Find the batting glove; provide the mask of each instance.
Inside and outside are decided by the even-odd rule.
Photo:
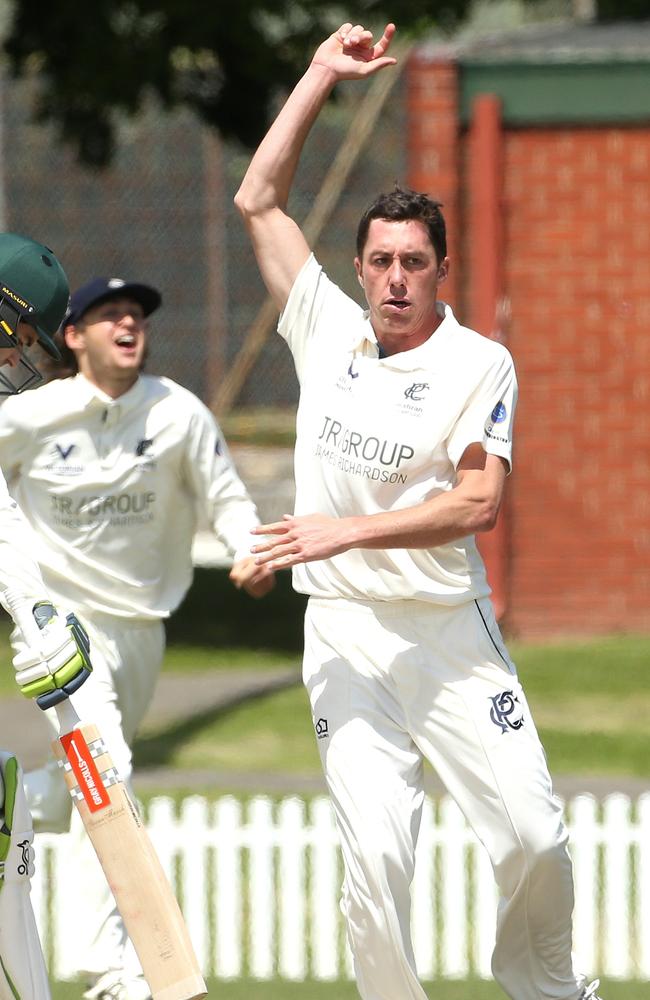
[[[81,686],[92,671],[89,655],[90,645],[87,633],[75,615],[71,613],[61,617],[51,603],[42,600],[33,607],[33,615],[41,631],[39,647],[29,646],[18,653],[13,660],[17,683],[26,697],[34,698],[41,709],[47,709],[61,702]]]

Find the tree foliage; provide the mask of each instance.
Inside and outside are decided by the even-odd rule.
[[[314,0],[236,0],[229,4],[213,0],[82,0],[45,4],[40,0],[16,0],[14,22],[4,47],[16,76],[37,68],[39,72],[35,113],[37,120],[55,122],[63,138],[76,146],[81,161],[99,167],[111,162],[114,140],[114,111],[136,113],[147,93],[154,92],[167,108],[184,102],[226,137],[235,137],[250,148],[257,144],[268,125],[276,90],[293,84],[303,70],[311,50],[347,16],[340,9]],[[407,31],[435,22],[423,12],[432,9],[427,0],[400,0],[399,9],[383,0],[364,0],[355,6],[360,19],[377,31],[388,20],[398,17],[400,30]],[[435,7],[437,24],[454,25],[465,12],[470,0],[444,0]]]
[[[35,68],[39,71],[35,113],[37,120],[55,122],[62,137],[76,147],[81,162],[100,167],[110,162],[114,141],[114,112],[136,113],[148,93],[153,91],[166,107],[186,103],[225,137],[234,137],[253,148],[267,129],[276,92],[294,83],[305,67],[308,55],[326,34],[351,15],[349,5],[339,6],[319,0],[188,0],[65,0],[43,5],[42,0],[14,0],[14,20],[4,47],[14,74],[20,76]],[[469,0],[356,0],[354,16],[377,31],[388,20],[396,20],[401,34],[416,33],[436,26],[449,29],[458,24],[470,8]],[[647,0],[596,0],[599,19],[647,17]]]

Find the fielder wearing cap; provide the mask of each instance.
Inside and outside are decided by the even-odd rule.
[[[250,553],[251,531],[259,522],[256,509],[236,471],[222,433],[211,413],[197,397],[170,379],[141,373],[149,335],[149,320],[162,303],[160,291],[146,283],[118,278],[95,277],[73,292],[59,338],[64,359],[75,373],[12,399],[0,407],[0,461],[6,467],[14,495],[24,505],[38,538],[41,564],[47,584],[74,609],[84,610],[94,653],[95,674],[72,701],[78,713],[96,721],[111,750],[116,767],[126,782],[132,774],[132,742],[153,694],[164,651],[164,621],[179,605],[192,580],[191,546],[198,519],[211,526],[232,556],[232,584],[260,597],[273,586],[273,572],[257,566]],[[81,863],[78,868],[89,917],[80,923],[73,954],[82,956],[91,999],[109,995],[115,1000],[144,1000],[150,992],[76,812],[73,821]],[[57,766],[26,774],[28,796],[37,829],[64,830],[70,822],[69,797]]]
[[[132,299],[140,304],[143,316],[147,317],[161,305],[161,294],[154,288],[148,285],[137,282],[129,282],[117,277],[109,278],[97,277],[92,279],[75,291],[71,298],[63,323],[64,327],[70,324],[75,325],[91,307],[97,306],[110,299],[124,297]]]
[[[13,663],[21,692],[44,707],[61,702],[84,683],[91,671],[86,634],[75,616],[55,609],[36,561],[40,545],[14,499],[9,495],[4,477],[0,474],[0,602],[8,613],[23,626],[26,619],[32,626],[28,645],[16,628],[11,638],[17,648]],[[53,339],[68,304],[69,292],[67,277],[51,249],[27,237],[11,233],[0,233],[0,395],[15,395],[42,379],[27,352],[38,342],[52,358],[60,355]],[[30,900],[30,878],[33,873],[32,823],[23,788],[23,774],[14,754],[0,749],[0,998],[28,997],[44,1000],[49,996],[46,970]],[[27,403],[26,421],[29,427],[31,417]]]

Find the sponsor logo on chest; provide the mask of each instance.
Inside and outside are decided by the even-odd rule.
[[[50,454],[51,458],[50,462],[45,465],[45,469],[49,472],[62,476],[77,476],[83,474],[85,470],[85,465],[80,461],[78,445],[74,442],[68,441],[61,441],[55,443]]]

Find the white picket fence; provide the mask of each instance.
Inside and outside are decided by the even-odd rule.
[[[185,799],[177,811],[171,799],[163,797],[151,801],[147,825],[164,867],[177,891],[204,974],[226,979],[243,977],[332,980],[353,975],[338,903],[342,874],[337,835],[329,800],[319,796],[308,803],[294,796],[277,802],[257,796],[244,805],[231,796],[211,804],[199,796]],[[600,802],[589,795],[578,795],[567,804],[576,889],[575,950],[581,969],[614,978],[650,979],[650,792],[633,801],[618,792]],[[489,977],[496,916],[496,895],[490,862],[451,800],[425,801],[413,890],[413,932],[418,969],[422,979]],[[79,950],[73,931],[84,920],[83,893],[71,891],[75,861],[62,836],[39,835],[36,839],[37,870],[32,889],[35,911],[54,978],[73,978],[79,967]]]

